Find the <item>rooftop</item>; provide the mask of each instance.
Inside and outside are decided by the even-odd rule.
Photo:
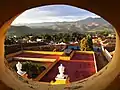
[[[70,82],[72,82],[80,80],[88,77],[92,75],[97,72],[96,66],[96,62],[94,56],[94,52],[90,51],[75,51],[69,56],[64,56],[62,55],[65,53],[61,52],[57,52],[43,51],[24,51],[24,52],[17,55],[13,56],[13,58],[16,58],[15,61],[18,60],[18,61],[23,60],[29,61],[27,60],[32,61],[37,61],[39,63],[40,61],[40,63],[44,61],[45,63],[48,62],[52,62],[52,64],[50,64],[48,68],[44,71],[44,75],[42,72],[40,75],[39,74],[36,80],[38,80],[42,82],[49,82],[54,81],[56,76],[59,72],[58,71],[58,67],[61,63],[65,68],[65,74],[67,74],[69,76],[70,80]],[[64,58],[64,60],[63,60],[59,58],[63,56]],[[53,60],[54,61],[49,61],[49,60]],[[56,64],[55,62],[56,60]],[[69,60],[68,58],[69,57]]]

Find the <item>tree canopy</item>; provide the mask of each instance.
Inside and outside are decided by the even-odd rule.
[[[87,36],[83,38],[80,42],[80,50],[83,51],[89,51],[93,50],[93,45],[92,38],[90,34],[87,34],[89,35],[85,35]]]

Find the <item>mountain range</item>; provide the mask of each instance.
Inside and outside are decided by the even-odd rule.
[[[32,23],[26,24],[19,26],[11,26],[8,31],[7,34],[9,36],[15,35],[18,36],[22,36],[28,34],[33,34],[38,35],[48,33],[48,34],[59,33],[73,32],[77,32],[84,33],[93,31],[97,32],[98,31],[105,31],[103,30],[113,31],[113,26],[109,23],[103,19],[101,18],[94,18],[90,17],[82,20],[70,22],[50,22],[36,23]]]

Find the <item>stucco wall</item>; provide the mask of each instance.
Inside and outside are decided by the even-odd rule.
[[[58,90],[100,90],[119,90],[120,88],[118,81],[119,83],[120,63],[120,54],[119,56],[120,48],[120,32],[120,17],[119,19],[120,13],[120,4],[119,0],[77,0],[1,0],[0,5],[0,13],[1,11],[0,18],[0,79],[5,85],[4,87],[6,87],[6,85],[13,88],[16,90]],[[117,40],[116,44],[115,53],[111,62],[105,67],[97,73],[94,75],[84,80],[72,83],[66,86],[67,85],[60,85],[52,86],[47,84],[34,82],[31,89],[31,84],[24,83],[19,80],[15,77],[13,72],[12,72],[5,66],[4,61],[4,38],[5,34],[11,23],[19,14],[28,9],[34,7],[42,5],[46,5],[50,4],[67,4],[79,7],[85,9],[86,9],[101,16],[105,19],[107,20],[116,28],[117,32],[117,36],[116,40]],[[0,86],[0,90],[4,90],[2,86],[1,88]],[[36,83],[38,87],[35,87]],[[5,90],[7,90],[6,88]]]

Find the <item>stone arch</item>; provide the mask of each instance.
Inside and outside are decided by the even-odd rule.
[[[13,88],[16,90],[49,90],[70,90],[68,89],[75,90],[106,90],[107,88],[107,86],[109,86],[108,89],[110,90],[114,90],[112,88],[116,89],[114,88],[117,87],[116,90],[118,90],[119,87],[115,84],[119,78],[120,67],[119,63],[120,63],[119,57],[120,59],[119,51],[120,53],[120,47],[119,49],[120,43],[120,38],[119,34],[120,30],[119,31],[120,20],[119,16],[120,16],[119,8],[120,8],[119,2],[115,1],[103,0],[96,1],[98,0],[81,0],[77,1],[73,0],[34,0],[29,1],[31,0],[3,0],[1,1],[0,10],[1,14],[0,15],[0,80],[8,86],[8,87]],[[115,55],[114,55],[112,60],[109,64],[96,74],[84,80],[75,82],[67,86],[63,85],[51,86],[52,85],[42,83],[34,82],[35,84],[39,84],[39,86],[38,88],[34,88],[32,85],[23,83],[14,76],[13,72],[12,72],[5,66],[4,61],[4,42],[5,34],[11,23],[18,15],[24,11],[33,7],[45,5],[49,5],[52,4],[65,4],[74,6],[88,10],[99,15],[111,23],[116,29],[116,42]],[[0,86],[0,89],[3,90],[3,88],[4,87]],[[111,84],[112,82],[113,84],[113,85]],[[109,88],[110,86],[110,89]]]

